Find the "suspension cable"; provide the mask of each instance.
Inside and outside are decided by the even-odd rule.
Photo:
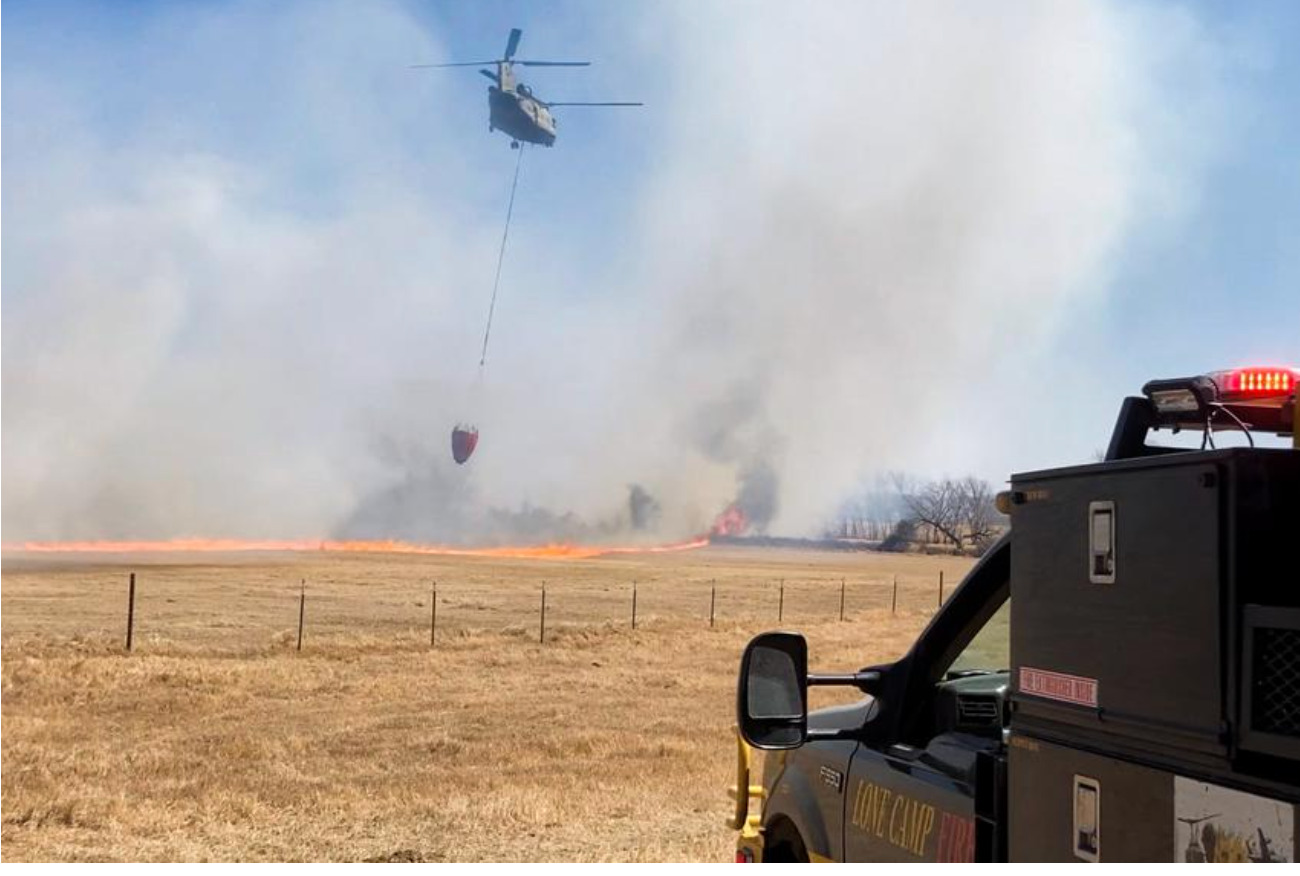
[[[518,180],[524,151],[524,144],[519,144],[518,156],[511,188],[505,225],[501,242],[482,348],[480,362],[480,375],[485,364],[492,323],[509,232]]]

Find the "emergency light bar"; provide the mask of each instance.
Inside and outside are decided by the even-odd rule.
[[[1231,371],[1218,372],[1208,376],[1214,382],[1222,395],[1230,397],[1249,398],[1284,398],[1294,392],[1297,381],[1297,372],[1289,369],[1244,368]]]
[[[1300,380],[1300,372],[1290,368],[1266,367],[1246,367],[1192,377],[1150,381],[1142,388],[1154,411],[1156,427],[1252,430],[1289,434],[1293,433],[1296,388]]]

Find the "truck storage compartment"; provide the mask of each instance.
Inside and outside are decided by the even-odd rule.
[[[1273,754],[1295,740],[1300,704],[1300,640],[1294,613],[1279,617],[1277,610],[1300,606],[1294,543],[1299,533],[1300,467],[1293,451],[1242,448],[1208,453],[1182,453],[1014,476],[1012,483],[1012,677],[1014,725],[1023,730],[1108,745],[1129,755],[1149,754],[1161,761],[1225,766],[1241,745],[1271,746]]]
[[[1295,860],[1298,809],[1293,802],[1250,788],[1203,780],[1093,752],[1016,735],[1010,742],[1008,772],[1010,838],[1010,861],[1066,862],[1071,861],[1282,862]]]

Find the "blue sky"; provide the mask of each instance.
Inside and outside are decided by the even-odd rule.
[[[1141,295],[1120,295],[1106,310],[1103,326],[1118,351],[1150,346],[1172,365],[1197,368],[1195,357],[1284,356],[1294,345],[1293,325],[1263,316],[1295,310],[1300,266],[1295,245],[1300,209],[1300,114],[1295,113],[1294,96],[1300,88],[1300,61],[1287,45],[1287,36],[1300,31],[1300,8],[1283,0],[1256,4],[1178,3],[1193,13],[1234,53],[1223,75],[1231,129],[1200,132],[1214,150],[1195,201],[1172,227],[1152,227],[1135,234],[1117,262],[1114,289],[1141,289]],[[584,71],[528,71],[524,73],[545,96],[584,99],[653,97],[646,113],[567,110],[561,118],[563,152],[544,156],[549,173],[531,178],[521,197],[538,205],[579,203],[583,210],[562,212],[588,238],[618,219],[619,203],[654,160],[655,95],[664,93],[677,59],[660,57],[634,33],[618,31],[618,13],[602,3],[406,3],[414,19],[427,25],[445,59],[498,54],[510,25],[524,28],[523,53],[596,60],[596,66]],[[181,84],[196,84],[200,90],[229,77],[239,80],[240,46],[231,46],[230,67],[183,69],[185,36],[175,28],[229,4],[152,2],[10,3],[4,69],[22,83],[31,71],[77,93],[91,112],[90,122],[105,138],[131,130],[139,114],[155,110],[158,101],[186,102]],[[483,84],[471,71],[407,72],[403,65],[431,59],[415,50],[395,57],[385,85],[396,86],[389,100],[417,105],[429,95],[420,79],[447,78],[438,91],[447,98],[409,133],[415,139],[434,129],[474,162],[508,164],[511,158],[485,130]],[[241,118],[239,108],[227,106],[215,113],[203,135],[220,139],[223,150],[256,154],[261,146],[263,117]],[[319,196],[313,170],[328,174],[327,158],[305,148],[293,155],[294,195],[307,207]],[[483,198],[483,210],[489,217],[500,209],[496,199]],[[170,79],[160,96],[157,73]],[[1156,322],[1165,328],[1153,337]]]
[[[1221,151],[1207,168],[1203,189],[1187,216],[1167,232],[1157,228],[1135,241],[1120,263],[1116,286],[1145,292],[1110,310],[1103,328],[1114,354],[1144,349],[1119,375],[1137,383],[1148,360],[1168,374],[1248,364],[1300,364],[1300,162],[1300,114],[1294,113],[1294,96],[1300,88],[1300,60],[1287,47],[1286,34],[1300,32],[1300,8],[1289,2],[1244,5],[1199,4],[1196,8],[1214,27],[1233,35],[1250,55],[1227,79],[1234,111],[1230,129],[1218,132]]]
[[[1216,158],[1208,165],[1199,195],[1184,220],[1170,229],[1152,228],[1134,240],[1121,262],[1115,285],[1145,291],[1113,309],[1107,322],[1118,351],[1151,346],[1173,367],[1194,368],[1207,356],[1227,365],[1256,361],[1294,363],[1298,357],[1296,312],[1300,302],[1300,114],[1295,113],[1295,95],[1300,87],[1300,58],[1287,48],[1288,34],[1300,33],[1300,7],[1286,1],[1260,4],[1199,4],[1193,7],[1211,30],[1226,35],[1241,56],[1225,77],[1230,106],[1227,130],[1205,132],[1206,139],[1218,139]]]
[[[338,530],[369,497],[414,478],[479,510],[537,504],[600,519],[629,482],[647,483],[686,530],[711,516],[756,467],[776,470],[783,487],[777,527],[806,532],[863,478],[892,469],[987,476],[1087,458],[1105,443],[1119,399],[1150,378],[1257,362],[1296,362],[1300,218],[1300,64],[1287,40],[1300,29],[1296,4],[1068,3],[973,12],[958,5],[825,4],[805,12],[758,4],[742,19],[729,4],[371,3],[10,3],[4,36],[5,380],[6,516],[49,534],[104,534],[105,509],[167,497],[178,505],[127,528],[285,535]],[[549,100],[645,100],[644,109],[561,109],[558,146],[526,153],[486,392],[473,389],[473,371],[514,153],[486,128],[486,82],[469,70],[410,70],[407,65],[496,56],[512,25],[525,30],[520,56],[592,60],[589,70],[525,70],[531,86]],[[470,413],[485,422],[484,464],[474,471],[443,470],[443,430]],[[97,375],[123,388],[119,409],[89,387]],[[128,439],[126,419],[160,425],[143,447]]]

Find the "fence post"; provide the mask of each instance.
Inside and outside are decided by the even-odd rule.
[[[711,582],[711,597],[710,604],[709,625],[711,629],[714,628],[715,622],[716,594],[716,581]]]
[[[896,573],[893,577],[893,586],[891,608],[891,614],[896,614],[898,590],[898,577]]]
[[[136,576],[133,571],[129,576],[128,611],[126,637],[126,649],[129,653],[133,646],[133,629]]]
[[[544,645],[545,639],[546,607],[546,586],[543,582],[541,593],[540,623],[539,636],[539,643]]]
[[[779,598],[778,621],[779,623],[783,622],[784,589],[785,581],[781,578],[779,590]]]
[[[632,590],[631,617],[631,628],[635,631],[637,620],[637,583],[634,579]]]
[[[305,616],[305,579],[301,579],[300,584],[300,607],[298,627],[297,646],[297,651],[301,652],[302,646]]]
[[[842,578],[841,587],[839,613],[839,621],[843,623],[845,616],[845,604],[846,584],[845,579]]]
[[[431,608],[431,626],[430,647],[433,648],[436,642],[437,602],[437,583],[436,580],[432,583]]]
[[[943,570],[939,570],[939,586],[938,607],[942,608],[943,603],[944,581],[944,574]]]

